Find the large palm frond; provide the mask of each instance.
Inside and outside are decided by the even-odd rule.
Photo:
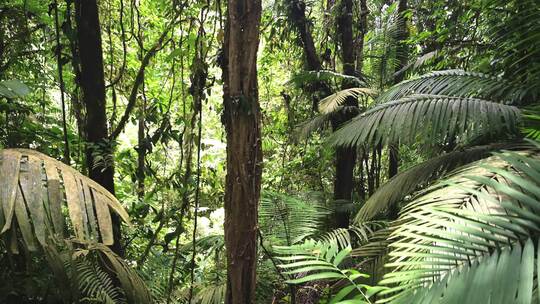
[[[540,146],[536,144],[532,147],[518,151],[498,153],[491,157],[456,170],[448,179],[425,190],[403,209],[391,235],[391,261],[387,266],[393,269],[379,284],[392,286],[379,294],[388,296],[380,302],[406,303],[529,303],[534,289],[538,288],[531,266],[535,255],[531,242],[538,242],[540,219],[537,214],[540,209]]]
[[[106,246],[113,244],[111,212],[115,212],[129,224],[129,219],[127,213],[113,195],[98,184],[67,165],[35,151],[24,149],[0,149],[0,224],[4,250],[10,254],[19,254],[21,250],[28,256],[37,252],[41,252],[60,287],[66,287],[60,291],[66,299],[78,294],[108,302],[117,300],[121,302],[122,297],[116,294],[117,289],[105,284],[111,280],[119,282],[128,303],[150,303],[151,299],[144,282],[126,263]],[[87,263],[92,263],[93,270],[87,267]],[[104,273],[108,275],[108,279],[104,278]]]
[[[435,157],[399,173],[377,189],[375,193],[371,195],[358,212],[355,218],[355,222],[359,223],[371,220],[383,211],[403,200],[407,196],[429,183],[439,178],[448,172],[456,168],[477,160],[487,157],[493,152],[503,149],[522,149],[525,144],[503,142],[457,150]]]
[[[486,99],[509,104],[518,104],[527,94],[529,90],[525,87],[517,86],[503,79],[503,78],[475,72],[468,72],[461,70],[445,70],[432,72],[415,78],[407,80],[393,86],[380,95],[376,102],[380,103],[384,103],[402,98],[414,94],[423,94],[446,95],[460,97],[468,97]]]
[[[500,137],[501,133],[516,134],[518,130],[518,123],[520,119],[520,112],[518,108],[485,100],[466,97],[457,97],[437,95],[413,95],[396,100],[380,104],[358,116],[332,135],[330,140],[334,145],[352,146],[384,144],[411,143],[421,140],[430,143],[442,142],[451,140],[457,136],[457,143],[465,143],[472,138],[484,135],[496,135]]]
[[[80,240],[93,241],[99,241],[110,246],[113,242],[111,218],[111,210],[120,215],[122,219],[129,223],[128,215],[116,198],[100,185],[79,173],[72,168],[56,160],[35,151],[24,149],[5,149],[0,152],[0,218],[1,232],[6,239],[6,243],[13,252],[18,252],[17,238],[15,232],[15,228],[19,230],[25,245],[30,251],[37,251],[39,247],[49,243],[51,238],[65,239],[68,228],[72,230],[75,237]],[[66,223],[64,213],[67,208],[70,221]],[[16,228],[12,224],[16,222]]]

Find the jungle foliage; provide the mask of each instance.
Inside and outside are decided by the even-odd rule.
[[[540,301],[540,104],[540,3],[536,0],[479,0],[461,1],[423,0],[173,0],[5,0],[0,6],[0,303],[417,303],[535,303]]]

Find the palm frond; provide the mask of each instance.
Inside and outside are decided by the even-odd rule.
[[[390,226],[376,231],[368,237],[368,240],[363,244],[355,248],[351,252],[351,257],[352,257],[359,261],[355,267],[362,272],[370,275],[371,284],[376,284],[383,276],[388,271],[384,266],[388,259],[389,247],[390,242],[389,237],[392,231],[392,226]]]
[[[517,134],[520,112],[516,107],[479,99],[464,97],[456,97],[437,95],[413,95],[378,105],[355,118],[331,136],[330,141],[333,145],[349,146],[385,144],[411,143],[420,139],[428,143],[435,143],[450,140],[457,137],[457,143],[463,143],[472,138],[482,135],[488,135]]]
[[[350,89],[345,89],[326,97],[319,102],[319,113],[326,114],[334,112],[342,106],[344,105],[348,98],[353,98],[356,100],[360,99],[360,97],[373,97],[377,92],[373,90],[368,88],[348,88]]]
[[[52,238],[63,240],[66,234],[66,229],[72,229],[75,237],[80,240],[99,241],[110,246],[113,242],[111,218],[110,212],[115,211],[125,221],[129,223],[129,217],[117,199],[100,185],[79,173],[72,168],[56,160],[35,151],[23,149],[5,149],[0,152],[0,216],[1,233],[7,238],[7,243],[14,245],[9,248],[14,252],[18,252],[17,242],[9,240],[14,234],[4,233],[15,228],[12,223],[16,222],[25,245],[31,252],[39,249],[38,245],[43,246]],[[63,211],[68,210],[70,222],[66,222]]]
[[[456,168],[477,160],[487,157],[493,152],[503,149],[522,149],[525,144],[507,143],[497,143],[493,144],[472,147],[447,153],[430,159],[396,175],[380,187],[376,191],[364,204],[358,212],[355,218],[355,223],[360,223],[371,220],[383,211],[403,200],[407,196],[424,186],[428,183],[441,177],[446,173]]]
[[[538,288],[535,280],[534,269],[540,267],[538,254],[535,250],[532,239],[528,238],[523,245],[518,241],[513,246],[494,251],[491,255],[487,255],[464,265],[442,280],[435,283],[429,288],[421,288],[415,292],[411,291],[396,300],[395,303],[416,303],[420,304],[443,303],[487,303],[487,299],[491,299],[491,303],[533,303],[533,288]]]
[[[532,147],[519,151],[496,153],[491,157],[456,170],[449,178],[424,191],[403,209],[391,235],[391,262],[386,265],[394,270],[386,275],[380,284],[393,286],[379,294],[387,297],[380,302],[410,303],[410,297],[424,297],[421,303],[457,303],[456,296],[462,295],[460,303],[466,298],[480,296],[484,300],[490,298],[497,303],[528,303],[537,282],[536,278],[532,278],[531,254],[536,255],[530,244],[539,240],[540,218],[537,214],[540,209],[540,145],[536,144]],[[491,278],[508,278],[505,284]],[[475,290],[483,286],[482,291]]]
[[[509,104],[516,104],[521,102],[528,92],[528,89],[524,87],[517,87],[513,84],[501,78],[485,74],[460,70],[445,70],[433,72],[408,80],[402,82],[392,87],[380,95],[376,102],[380,103],[384,103],[402,98],[414,94],[422,94],[445,95],[460,97],[468,97],[492,100]]]
[[[113,244],[111,217],[110,212],[116,212],[129,224],[129,219],[127,213],[113,195],[98,184],[67,165],[35,151],[23,149],[5,149],[0,151],[0,219],[1,233],[9,254],[19,254],[19,244],[23,244],[24,252],[31,253],[42,252],[56,280],[62,288],[60,292],[64,298],[79,298],[73,294],[86,296],[85,301],[96,300],[106,303],[122,303],[124,294],[127,303],[151,303],[150,295],[142,279],[119,257],[106,246]],[[112,281],[120,282],[122,290],[112,285]]]
[[[387,226],[387,222],[383,221],[372,221],[370,222],[364,222],[353,225],[348,228],[337,228],[323,234],[316,239],[318,239],[324,242],[337,244],[340,249],[349,247],[354,248],[358,244],[366,243],[375,232],[385,228]]]

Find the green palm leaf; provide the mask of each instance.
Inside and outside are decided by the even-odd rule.
[[[381,104],[355,118],[331,136],[330,142],[336,145],[346,146],[375,145],[379,143],[389,144],[400,143],[411,143],[420,139],[430,144],[452,139],[459,134],[458,142],[465,142],[478,136],[493,135],[499,136],[503,133],[517,134],[520,110],[513,106],[500,104],[479,99],[433,95],[414,95],[397,100]]]
[[[360,97],[372,97],[377,93],[373,90],[368,88],[348,88],[350,89],[345,89],[326,97],[319,102],[319,113],[326,114],[334,112],[347,101],[348,98],[353,98],[356,100],[360,99]]]
[[[379,284],[392,286],[379,294],[387,297],[380,302],[411,303],[528,303],[533,291],[537,287],[531,271],[535,253],[530,241],[537,242],[540,229],[540,218],[537,214],[540,210],[540,146],[536,145],[520,151],[497,153],[493,156],[455,171],[447,180],[425,190],[406,206],[393,227],[389,267],[393,269]],[[487,302],[491,296],[492,302]],[[501,283],[504,276],[506,281]]]
[[[449,171],[466,164],[489,156],[492,152],[503,149],[520,149],[524,148],[524,144],[498,143],[486,145],[477,146],[444,154],[430,159],[396,175],[384,184],[366,201],[357,214],[354,222],[359,223],[371,220],[376,216],[393,205],[398,203],[416,190],[430,182],[439,178]]]
[[[517,87],[511,83],[499,77],[473,72],[468,72],[461,70],[445,70],[441,71],[437,71],[404,81],[392,87],[379,96],[377,103],[384,103],[411,95],[420,94],[446,95],[460,97],[467,97],[485,99],[512,104],[519,103],[527,94],[528,89],[521,87]]]

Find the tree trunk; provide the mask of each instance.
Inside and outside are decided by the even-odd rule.
[[[355,47],[356,51],[356,59],[357,65],[356,67],[358,71],[362,71],[364,60],[364,39],[367,32],[367,18],[369,11],[367,5],[367,0],[360,0],[360,13],[358,27],[359,25],[358,31],[358,35],[356,39],[356,43]]]
[[[408,48],[406,40],[408,39],[407,18],[405,18],[404,14],[407,9],[407,0],[399,0],[398,6],[399,26],[397,37],[396,55],[397,61],[396,71],[400,71],[407,65],[408,59]],[[398,173],[399,163],[399,144],[388,146],[388,177],[391,178]],[[388,211],[388,218],[392,220],[397,219],[399,211],[398,206],[393,204]],[[394,76],[394,85],[404,80],[405,72],[401,72]]]
[[[145,96],[143,97],[139,115],[138,120],[138,145],[136,150],[138,154],[137,169],[137,194],[139,202],[141,202],[144,200],[145,192],[145,188],[146,170],[145,165],[147,150],[148,142],[145,131],[146,127],[146,121],[145,123],[146,115],[146,107],[147,105]],[[144,84],[143,89],[144,91]]]
[[[112,163],[112,150],[107,148],[101,150],[96,147],[110,147],[108,140],[104,74],[101,36],[97,0],[76,0],[75,5],[75,17],[77,25],[77,35],[80,64],[80,82],[82,97],[86,110],[86,159],[90,177],[109,191],[114,195],[114,167]],[[120,242],[120,218],[113,213],[113,223],[114,243],[111,250],[122,256],[123,252]],[[100,153],[103,158],[108,161],[105,167],[96,165],[93,153]]]
[[[353,175],[356,159],[356,149],[348,147],[338,147],[335,152],[335,165],[336,173],[334,181],[334,199],[338,204],[352,202],[353,182]],[[353,0],[342,0],[340,4],[340,14],[337,21],[342,53],[343,67],[343,73],[351,76],[355,76],[355,56],[354,52],[352,22],[353,4]],[[354,108],[344,109],[343,111],[332,120],[332,124],[333,130],[336,130],[355,116],[359,112],[350,110]],[[338,209],[335,214],[335,228],[349,228],[349,211]],[[345,101],[345,106],[350,107],[357,107],[358,104],[355,98],[350,98]],[[343,89],[350,88],[355,85],[344,81],[342,85]]]
[[[301,0],[292,0],[289,5],[289,19],[296,29],[301,42],[301,46],[303,49],[306,60],[306,66],[308,71],[319,71],[323,69],[321,61],[317,53],[309,22],[305,14],[306,6],[305,2]],[[318,111],[318,101],[323,98],[330,95],[332,91],[329,85],[323,81],[316,81],[310,86],[308,86],[308,91],[314,94],[312,106],[313,111]]]
[[[304,1],[300,0],[293,0],[290,4],[290,14],[291,20],[296,28],[304,50],[304,55],[306,58],[306,63],[309,70],[313,71],[317,71],[322,69],[322,65],[318,55],[316,49],[310,28],[309,23],[305,15],[306,5]]]
[[[260,123],[261,117],[258,99],[257,72],[257,53],[259,41],[259,29],[261,14],[261,0],[228,0],[227,24],[225,28],[223,73],[224,83],[224,111],[222,119],[227,132],[227,171],[225,197],[225,239],[227,251],[227,283],[226,304],[243,304],[254,303],[256,282],[258,204],[260,193],[262,162],[261,136]]]

